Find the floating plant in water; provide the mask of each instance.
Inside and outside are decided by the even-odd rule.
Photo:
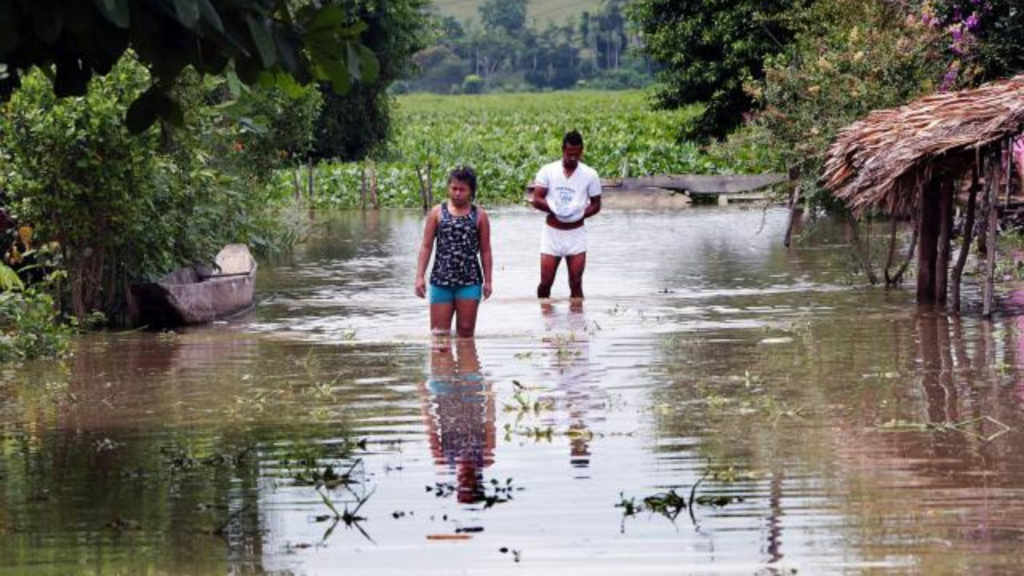
[[[643,499],[643,506],[650,512],[662,515],[673,521],[681,512],[687,508],[686,498],[676,493],[674,489],[670,489],[667,493],[661,494],[654,494]]]
[[[645,497],[638,503],[635,497],[626,497],[624,493],[620,493],[620,500],[614,507],[622,509],[622,520],[621,529],[624,533],[626,518],[632,517],[643,511],[663,516],[674,523],[676,519],[683,510],[688,510],[691,521],[696,525],[697,521],[694,510],[694,506],[710,506],[721,507],[735,503],[742,502],[743,498],[731,495],[711,494],[705,494],[697,495],[697,489],[701,484],[713,471],[710,464],[704,473],[690,489],[688,498],[684,495],[677,492],[675,488],[671,488],[666,492],[661,492]]]
[[[425,487],[427,493],[432,493],[438,498],[446,498],[459,493],[460,501],[466,503],[483,503],[485,509],[490,508],[497,504],[507,503],[513,499],[513,492],[523,490],[523,488],[513,486],[513,478],[506,478],[504,483],[493,478],[487,482],[481,482],[475,485],[469,490],[452,482],[440,482]]]
[[[548,400],[534,399],[524,392],[528,389],[519,382],[514,380],[513,385],[515,389],[511,403],[506,403],[502,406],[506,412],[517,412],[520,417],[528,413],[532,413],[536,414],[553,408],[553,403]]]
[[[375,488],[363,496],[357,496],[355,502],[345,502],[344,512],[339,512],[332,500],[319,487],[315,490],[325,505],[331,511],[332,515],[321,515],[314,518],[317,522],[333,521],[325,532],[320,543],[326,542],[338,524],[343,523],[348,528],[355,528],[370,542],[376,543],[360,524],[368,519],[359,515],[359,511],[374,493]],[[349,510],[349,504],[356,505],[353,509]]]
[[[940,433],[958,432],[985,442],[989,442],[1013,429],[1013,428],[988,415],[959,421],[931,422],[920,422],[900,420],[891,420],[877,427],[882,430],[893,431],[910,431]],[[987,434],[982,430],[982,426],[987,423],[995,427],[993,432]]]
[[[321,471],[314,461],[307,461],[313,465],[308,465],[305,469],[298,472],[294,475],[294,486],[312,486],[318,489],[322,487],[329,489],[334,489],[340,487],[346,487],[359,482],[354,476],[355,469],[362,464],[362,459],[356,459],[345,472],[341,473],[336,472],[333,464],[328,464]]]

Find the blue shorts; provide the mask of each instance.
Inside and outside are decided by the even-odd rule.
[[[429,284],[429,302],[432,304],[447,304],[452,303],[456,300],[473,300],[480,301],[482,298],[482,284],[477,284],[461,287],[445,287]]]

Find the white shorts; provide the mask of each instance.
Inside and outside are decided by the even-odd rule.
[[[542,231],[540,250],[541,254],[547,254],[558,257],[562,257],[585,253],[587,249],[587,237],[586,226],[581,226],[575,229],[565,230],[554,228],[545,224]]]

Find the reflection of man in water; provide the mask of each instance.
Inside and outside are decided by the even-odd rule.
[[[458,501],[464,503],[479,502],[483,497],[483,469],[493,463],[495,443],[495,404],[489,385],[482,376],[474,340],[461,338],[454,340],[440,336],[432,349],[430,376],[422,390],[425,402],[424,408],[432,454],[437,464],[445,466],[456,472]]]
[[[551,367],[557,392],[562,396],[554,404],[562,409],[569,420],[568,429],[570,441],[570,464],[581,469],[589,467],[591,453],[589,447],[591,433],[587,425],[592,399],[588,333],[588,321],[580,302],[574,302],[570,306],[568,315],[560,315],[549,301],[540,305],[545,319],[547,336],[545,337],[550,349]],[[554,427],[559,422],[551,422]]]

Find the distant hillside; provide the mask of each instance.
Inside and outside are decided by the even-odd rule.
[[[570,16],[577,16],[586,11],[592,11],[600,6],[602,0],[530,0],[528,7],[528,23],[536,22],[536,27],[542,29],[546,27],[549,22],[562,23]],[[479,21],[478,7],[483,4],[485,0],[434,0],[434,4],[443,15],[451,15],[461,22],[467,20]]]

